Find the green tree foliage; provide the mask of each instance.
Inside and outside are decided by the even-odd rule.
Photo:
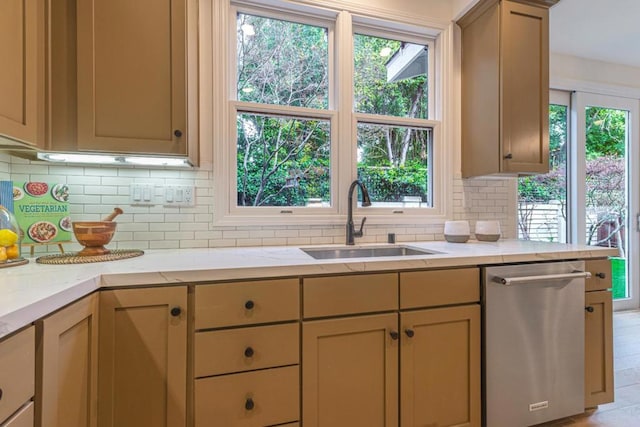
[[[325,204],[330,203],[330,127],[327,121],[308,118],[279,117],[275,114],[259,114],[247,110],[239,112],[237,118],[237,185],[239,206],[304,206],[307,198],[321,198]],[[326,28],[239,13],[237,19],[237,100],[251,103],[323,109],[329,106],[328,32]],[[427,162],[431,138],[431,130],[371,124],[358,127],[358,175],[369,188],[373,201],[399,201],[405,195],[420,196],[427,201]],[[387,82],[387,60],[403,47],[402,42],[367,36],[354,36],[354,103],[357,112],[391,116],[421,118],[427,118],[427,82],[425,75]],[[391,48],[391,56],[380,56],[383,47]]]
[[[424,201],[428,200],[427,196],[428,158],[431,134],[429,130],[406,127],[386,126],[361,123],[358,127],[358,176],[367,186],[374,201],[397,202],[407,195],[420,196]],[[387,63],[405,46],[401,42],[382,38],[363,35],[355,35],[354,40],[354,105],[357,112],[398,117],[421,118],[428,118],[427,87],[426,74],[394,81],[388,81],[387,72]],[[380,54],[386,47],[390,52],[388,57]]]
[[[257,114],[239,113],[237,119],[237,185],[239,206],[304,206],[307,198],[314,197],[329,201],[330,189],[330,129],[327,122],[318,120],[289,118]],[[328,48],[326,28],[243,14],[239,14],[237,24],[238,100],[258,103],[313,108],[328,108]],[[254,34],[250,35],[243,28],[246,24],[252,27]]]
[[[587,107],[585,112],[586,122],[586,163],[585,174],[586,205],[594,214],[596,218],[587,224],[587,244],[609,244],[618,235],[625,222],[626,210],[625,181],[625,160],[627,111],[596,107]],[[531,219],[531,212],[537,204],[559,201],[566,220],[566,145],[567,135],[567,115],[566,106],[550,105],[549,115],[550,157],[550,173],[521,178],[518,183],[519,197],[519,226],[522,234],[526,239],[529,234],[527,221]]]

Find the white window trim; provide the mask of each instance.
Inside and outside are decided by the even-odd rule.
[[[213,127],[214,212],[214,225],[274,225],[343,224],[346,218],[348,185],[356,176],[356,124],[358,120],[416,127],[432,127],[433,133],[431,166],[433,180],[431,184],[433,208],[354,208],[354,214],[367,216],[369,224],[427,224],[442,223],[451,213],[453,184],[452,147],[443,142],[455,134],[451,124],[444,126],[445,118],[450,115],[452,100],[445,100],[441,93],[452,94],[450,72],[453,68],[453,52],[452,26],[436,24],[433,29],[419,27],[420,20],[386,9],[379,17],[352,15],[347,11],[331,11],[329,7],[322,8],[317,16],[311,17],[308,11],[314,9],[301,5],[291,6],[291,2],[269,1],[269,8],[257,7],[265,2],[240,0],[237,8],[227,2],[212,9],[213,26],[211,46],[215,57],[228,59],[213,64],[212,101],[214,123],[227,123],[227,126]],[[237,111],[274,114],[274,112],[301,117],[332,119],[331,134],[331,194],[332,206],[328,208],[288,207],[237,207],[235,163],[234,144]],[[325,110],[283,106],[266,106],[235,100],[235,49],[231,43],[235,38],[235,18],[238,7],[242,12],[256,13],[281,19],[289,17],[297,22],[326,26],[329,30],[329,109]],[[338,80],[339,75],[353,75],[352,48],[339,47],[338,58],[333,51],[336,34],[353,34],[353,25],[359,31],[378,36],[386,33],[429,45],[429,59],[430,75],[437,79],[429,87],[429,120],[380,117],[367,119],[367,115],[353,113],[351,79]],[[385,31],[371,31],[371,26],[377,21],[394,23]],[[335,27],[325,19],[336,14]],[[340,43],[351,42],[352,37],[340,37]],[[286,14],[280,7],[290,6]],[[408,28],[407,32],[397,32],[402,28]],[[434,41],[426,39],[436,34]],[[217,24],[222,30],[214,30]],[[344,142],[345,137],[351,140]]]

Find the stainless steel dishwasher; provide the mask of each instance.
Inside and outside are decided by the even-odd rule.
[[[487,427],[520,427],[532,425],[584,412],[584,305],[585,279],[591,275],[584,271],[584,261],[571,261],[488,267],[484,268],[483,280],[484,374],[483,383],[485,400],[484,423]]]

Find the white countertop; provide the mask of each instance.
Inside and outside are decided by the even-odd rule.
[[[615,256],[618,249],[513,240],[505,240],[493,243],[472,241],[462,244],[442,242],[410,242],[402,245],[432,250],[437,254],[411,256],[328,260],[316,260],[296,247],[255,247],[208,249],[148,250],[140,257],[108,262],[68,265],[38,265],[33,258],[27,265],[0,269],[0,338],[5,336],[66,305],[100,288],[157,284],[167,285],[224,280],[341,273],[463,266]]]

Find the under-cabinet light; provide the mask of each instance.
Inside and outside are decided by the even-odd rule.
[[[184,158],[164,157],[136,156],[125,156],[101,154],[87,154],[63,153],[39,152],[36,157],[41,160],[52,162],[87,164],[114,165],[131,165],[154,166],[187,167],[192,166],[188,159]]]

